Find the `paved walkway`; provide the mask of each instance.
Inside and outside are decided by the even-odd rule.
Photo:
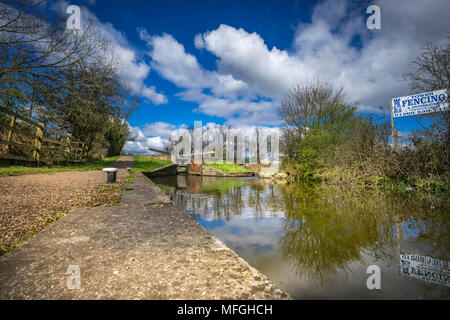
[[[0,258],[0,299],[287,299],[286,295],[264,276],[227,247],[183,211],[171,205],[167,198],[149,179],[138,173],[134,184],[130,184],[124,192],[121,206],[115,207],[82,208],[74,210],[32,238],[20,247]],[[131,165],[129,159],[120,158],[125,161],[117,165],[125,168]]]

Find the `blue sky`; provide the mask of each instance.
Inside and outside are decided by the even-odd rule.
[[[337,87],[343,86],[348,94],[349,101],[358,104],[359,112],[372,112],[389,117],[390,98],[412,94],[402,77],[427,41],[441,41],[450,30],[448,19],[450,4],[449,0],[373,1],[348,1],[344,0],[312,1],[227,0],[139,1],[74,0],[53,2],[62,9],[71,3],[82,7],[82,17],[93,16],[111,39],[122,64],[121,78],[144,102],[129,120],[134,140],[126,145],[126,152],[143,153],[148,146],[161,147],[169,140],[171,130],[185,126],[192,126],[195,120],[240,126],[279,126],[280,122],[275,111],[282,97],[297,83],[316,79],[327,80]],[[372,3],[381,7],[381,30],[368,30],[366,9]],[[402,132],[408,132],[417,125],[412,118],[396,119],[397,128]]]

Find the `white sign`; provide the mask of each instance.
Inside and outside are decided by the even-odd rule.
[[[450,270],[448,262],[437,259],[430,257],[424,256],[417,254],[411,254],[403,253],[400,254],[401,274],[407,276],[419,279],[430,283],[434,283],[444,285],[450,287]]]
[[[435,91],[417,94],[403,97],[394,98],[392,99],[393,111],[393,117],[401,117],[414,115],[418,115],[428,113],[448,110],[448,100],[447,89],[443,89]]]

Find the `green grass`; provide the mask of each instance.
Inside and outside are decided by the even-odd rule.
[[[150,159],[138,156],[135,156],[134,159],[133,164],[132,171],[136,171],[147,172],[173,163],[169,160],[166,160]]]
[[[242,166],[237,164],[229,164],[221,162],[213,162],[209,163],[206,163],[204,164],[215,169],[219,170],[223,172],[229,173],[248,172],[249,170]]]
[[[62,211],[56,212],[54,217],[48,217],[44,219],[44,221],[46,224],[50,224],[58,220],[68,213],[68,210],[66,210]]]
[[[162,185],[157,185],[161,191],[169,192],[172,191],[173,187]]]
[[[113,157],[109,157],[102,159],[90,159],[85,163],[78,163],[66,165],[48,166],[41,166],[37,167],[27,166],[19,166],[15,165],[9,166],[0,166],[0,175],[20,175],[27,174],[46,173],[50,173],[68,171],[82,171],[97,170],[102,169],[109,166],[117,160],[119,156],[115,156]]]

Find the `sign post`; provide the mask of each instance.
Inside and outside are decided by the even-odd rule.
[[[393,107],[393,100],[391,100],[391,132],[393,148],[396,150],[397,148],[397,140],[395,126],[394,118]]]

